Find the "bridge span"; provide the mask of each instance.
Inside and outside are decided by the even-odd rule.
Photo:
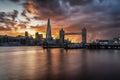
[[[64,43],[64,39],[65,35],[81,35],[82,37],[82,43],[85,44],[87,43],[87,32],[86,28],[83,28],[81,32],[66,32],[62,29],[60,30],[59,35],[61,43]]]
[[[79,35],[83,33],[81,32],[68,32],[63,35]]]

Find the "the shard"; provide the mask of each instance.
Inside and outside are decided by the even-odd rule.
[[[51,30],[50,19],[48,19],[47,27],[46,34],[46,38],[47,40],[51,40],[52,38],[51,34]]]

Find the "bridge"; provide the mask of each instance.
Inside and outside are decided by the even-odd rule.
[[[83,28],[81,32],[65,32],[62,28],[59,33],[61,43],[64,43],[64,36],[67,35],[81,35],[82,37],[82,43],[85,44],[87,43],[87,32],[86,28]]]
[[[69,32],[67,33],[63,34],[65,35],[79,35],[83,33],[81,32]]]

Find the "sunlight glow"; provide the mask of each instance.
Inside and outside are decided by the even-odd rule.
[[[35,21],[37,20],[31,20],[28,25],[36,26],[39,25],[39,26],[46,25],[47,22],[43,20]]]
[[[29,29],[21,29],[17,31],[20,33],[24,33],[26,31],[31,35],[33,35],[37,32],[35,30]]]

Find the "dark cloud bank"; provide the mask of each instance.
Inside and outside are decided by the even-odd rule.
[[[7,13],[3,12],[0,12],[0,30],[4,31],[8,30],[6,31],[10,30],[11,30],[11,29],[16,23],[15,19],[16,19],[18,15],[18,11],[16,10],[11,11],[13,12],[5,12]]]
[[[37,15],[33,18],[38,19],[44,19],[51,18],[55,24],[66,26],[64,28],[68,31],[80,31],[82,27],[84,27],[88,28],[89,34],[90,32],[89,37],[92,37],[97,38],[94,36],[100,36],[100,37],[105,39],[106,38],[112,38],[112,37],[117,35],[120,34],[120,0],[26,0],[26,2],[22,3],[23,7],[24,7],[24,11],[23,15],[26,16],[24,13],[26,12]],[[16,3],[16,2],[20,2],[20,0],[10,0],[12,1]]]

